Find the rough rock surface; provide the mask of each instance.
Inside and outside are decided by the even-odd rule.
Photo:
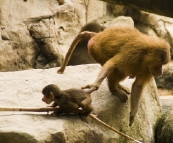
[[[33,68],[48,68],[53,67],[60,66],[63,60],[63,57],[67,50],[71,42],[74,37],[80,30],[81,26],[82,26],[89,22],[97,19],[104,16],[106,13],[106,3],[100,1],[94,0],[88,0],[84,1],[80,0],[65,0],[65,4],[61,5],[60,6],[58,0],[47,0],[41,1],[29,0],[25,1],[1,0],[0,3],[0,16],[1,22],[0,24],[1,28],[0,35],[1,33],[0,42],[0,71],[12,71],[28,69]],[[93,11],[96,10],[96,11],[93,15]]]
[[[81,121],[77,115],[65,115],[57,117],[52,117],[46,113],[20,112],[8,112],[0,111],[0,143],[12,143],[10,142],[21,143],[23,142],[28,143],[75,143],[79,142],[90,143],[120,143],[131,142],[125,140],[125,138],[107,129],[92,119],[88,117],[88,124]],[[16,107],[43,107],[47,106],[41,100],[42,96],[41,91],[44,86],[53,83],[59,85],[60,89],[76,88],[80,88],[80,87],[93,82],[101,67],[97,64],[90,65],[68,66],[64,74],[57,74],[57,68],[45,69],[36,69],[13,72],[1,72],[0,75],[1,86],[0,95],[0,106]],[[101,120],[121,131],[139,140],[142,140],[146,143],[154,143],[154,128],[156,120],[161,113],[161,107],[154,79],[150,84],[146,86],[141,99],[139,109],[133,125],[129,128],[129,120],[130,104],[129,106],[130,94],[127,103],[121,103],[118,97],[112,95],[109,91],[105,79],[98,91],[92,93],[92,96],[94,109],[93,113],[97,114]],[[122,84],[130,88],[133,81],[132,79],[126,79]]]

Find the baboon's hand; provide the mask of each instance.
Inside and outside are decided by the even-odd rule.
[[[59,74],[63,74],[64,70],[61,68],[57,70],[58,75]]]
[[[129,126],[131,126],[133,124],[134,120],[134,114],[133,116],[131,111],[130,113]]]
[[[83,121],[87,123],[87,121],[88,113],[87,115],[83,114],[79,114],[79,118]]]
[[[94,89],[98,90],[99,86],[98,84],[89,84],[80,88],[83,89],[87,89],[85,88]]]
[[[80,87],[82,88],[81,89],[91,88],[92,86],[93,85],[89,84],[85,86]]]

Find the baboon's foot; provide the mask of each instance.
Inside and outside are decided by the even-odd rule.
[[[129,89],[129,88],[126,87],[122,85],[119,85],[118,88],[120,90],[123,92],[127,93],[125,94],[130,94],[131,93]]]
[[[125,103],[128,99],[128,94],[125,92],[123,91],[122,93],[122,90],[111,90],[111,93],[114,95],[118,96],[121,102]]]
[[[82,121],[87,122],[87,118],[89,114],[87,113],[78,113],[79,117]]]

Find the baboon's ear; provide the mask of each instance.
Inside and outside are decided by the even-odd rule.
[[[54,95],[51,91],[50,93],[50,97],[53,101],[54,99]]]

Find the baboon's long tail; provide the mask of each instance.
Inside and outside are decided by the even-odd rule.
[[[85,31],[80,33],[75,37],[75,38],[72,43],[65,57],[65,59],[60,69],[58,69],[57,73],[62,74],[64,71],[73,52],[76,47],[76,46],[78,43],[79,42],[84,39],[88,39],[89,40],[90,39],[98,33],[93,32]]]

